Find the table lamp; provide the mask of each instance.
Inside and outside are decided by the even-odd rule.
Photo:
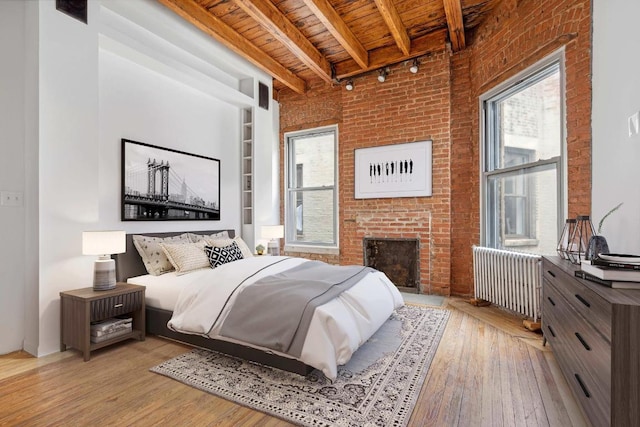
[[[261,227],[261,232],[262,238],[269,239],[267,252],[271,255],[277,256],[280,255],[280,245],[278,240],[284,237],[284,225],[267,225]]]
[[[100,255],[94,264],[94,268],[93,289],[97,291],[114,289],[116,285],[116,274],[115,261],[111,259],[111,255],[125,252],[126,247],[125,238],[125,231],[87,231],[82,233],[82,251],[83,255]]]

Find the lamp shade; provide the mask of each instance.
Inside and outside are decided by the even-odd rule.
[[[269,239],[279,239],[284,237],[284,225],[267,225],[261,227],[261,232],[262,238]]]
[[[82,233],[82,251],[83,255],[103,255],[124,253],[126,249],[125,231],[87,231]]]

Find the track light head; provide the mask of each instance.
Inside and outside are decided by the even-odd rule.
[[[387,74],[387,70],[383,68],[378,71],[378,76],[377,78],[380,83],[385,82]]]
[[[351,91],[353,90],[354,86],[353,82],[352,80],[348,80],[346,83],[345,88],[346,90]]]
[[[416,74],[419,70],[419,64],[418,59],[414,59],[409,69],[411,73]]]

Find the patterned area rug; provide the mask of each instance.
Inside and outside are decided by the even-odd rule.
[[[196,349],[160,364],[150,370],[212,394],[303,426],[406,426],[408,422],[449,317],[449,310],[407,305],[396,312],[352,357],[346,365],[339,367],[337,379],[332,383],[317,369],[305,377],[230,357],[211,351]]]

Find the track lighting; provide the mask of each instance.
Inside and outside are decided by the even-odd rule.
[[[412,64],[409,69],[410,72],[414,74],[415,74],[418,72],[419,68],[419,64],[418,59],[414,59]]]
[[[384,68],[383,68],[378,71],[378,76],[377,78],[380,83],[385,82],[387,74],[387,70]]]
[[[346,90],[351,91],[353,90],[354,86],[353,82],[352,80],[348,80],[345,86]]]

